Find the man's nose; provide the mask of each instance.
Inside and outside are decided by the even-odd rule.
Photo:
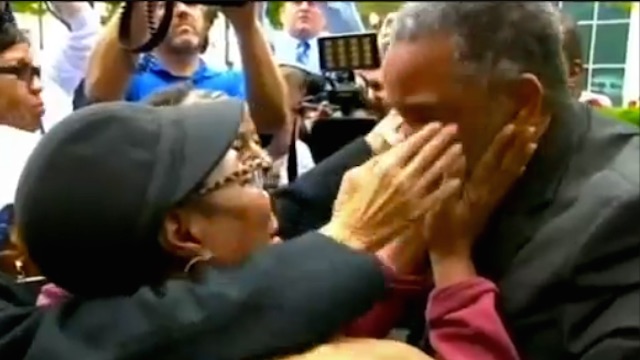
[[[182,2],[175,2],[174,12],[173,15],[177,17],[181,17],[185,16],[188,12],[189,8],[189,6]]]
[[[313,2],[309,1],[302,1],[299,6],[300,6],[301,9],[303,9],[307,10],[313,6]]]

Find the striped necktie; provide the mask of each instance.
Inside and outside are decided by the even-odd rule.
[[[297,46],[296,49],[296,62],[301,65],[307,65],[309,61],[309,54],[310,46],[309,42],[305,41],[300,41]]]

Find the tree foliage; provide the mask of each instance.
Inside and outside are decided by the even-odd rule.
[[[640,108],[631,108],[615,107],[609,108],[605,107],[603,108],[599,108],[598,110],[621,121],[626,122],[640,127]]]
[[[43,15],[47,12],[46,8],[41,1],[11,1],[11,7],[15,13],[24,13],[38,16]]]

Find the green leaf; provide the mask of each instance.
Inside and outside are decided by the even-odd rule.
[[[40,1],[12,1],[11,4],[12,8],[15,13],[22,13],[39,16],[44,15],[47,11],[45,5]]]
[[[117,14],[119,9],[120,9],[122,1],[105,1],[106,5],[106,14],[102,15],[101,20],[101,21],[103,25],[107,23],[113,16]]]
[[[280,18],[280,13],[284,3],[283,1],[269,1],[267,7],[267,17],[275,29],[282,29],[282,24]]]
[[[369,25],[369,15],[375,13],[381,18],[379,19],[384,19],[388,13],[397,11],[403,4],[403,2],[357,2],[357,6],[362,20],[366,27]]]
[[[640,126],[640,108],[621,108],[613,107],[609,108],[606,107],[598,109],[605,114],[613,117],[621,121],[636,125],[636,126]]]

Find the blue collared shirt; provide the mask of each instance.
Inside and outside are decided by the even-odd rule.
[[[244,74],[238,71],[230,70],[217,71],[208,66],[201,59],[199,67],[191,77],[184,77],[172,75],[154,56],[146,55],[142,59],[135,74],[132,77],[129,87],[125,96],[125,100],[135,102],[140,101],[154,93],[180,83],[189,82],[197,89],[223,92],[229,96],[239,98],[245,100],[245,81]]]
[[[309,55],[307,64],[300,64],[297,60],[297,47],[300,41],[285,31],[274,29],[267,16],[267,2],[259,2],[262,23],[268,35],[268,38],[272,45],[275,57],[280,64],[288,64],[300,66],[314,73],[320,73],[319,54],[317,38],[308,39],[309,47]],[[319,2],[320,10],[324,15],[327,23],[326,26],[327,34],[359,33],[366,30],[362,22],[355,2],[349,1],[330,1],[328,2]]]

